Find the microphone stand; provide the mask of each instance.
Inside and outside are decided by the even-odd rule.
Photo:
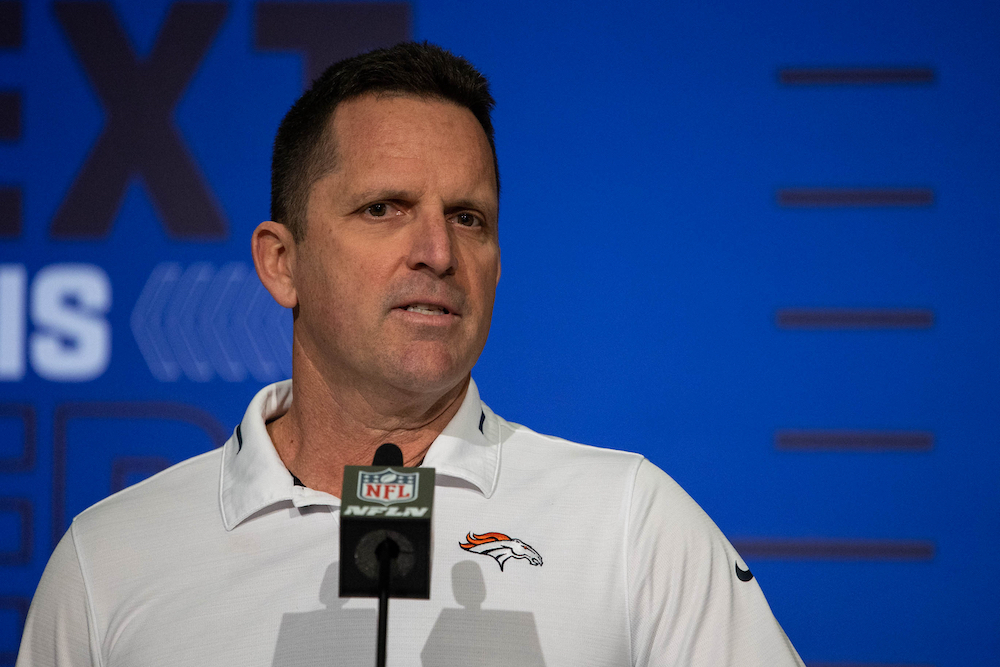
[[[378,583],[379,601],[378,619],[377,658],[376,667],[386,667],[386,650],[388,607],[391,578],[391,565],[393,560],[398,557],[400,550],[395,541],[387,536],[376,549],[376,554],[379,560],[379,579]]]

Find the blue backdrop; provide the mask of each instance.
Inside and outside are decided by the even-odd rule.
[[[259,286],[249,259],[250,232],[268,213],[270,143],[280,118],[308,79],[334,58],[407,37],[431,40],[467,57],[491,78],[498,103],[495,119],[502,180],[501,229],[503,268],[490,342],[474,373],[487,403],[506,418],[581,442],[639,451],[673,475],[711,515],[749,561],[786,632],[808,664],[968,665],[993,663],[1000,652],[1000,575],[992,557],[1000,542],[1000,225],[1000,122],[1000,7],[991,2],[558,2],[547,0],[493,6],[436,0],[407,3],[167,2],[16,2],[0,1],[0,664],[12,664],[28,602],[54,543],[76,513],[113,491],[225,440],[259,386],[289,374],[290,319]]]

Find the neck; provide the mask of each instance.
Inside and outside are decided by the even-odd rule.
[[[406,466],[419,465],[433,441],[456,414],[465,396],[470,380],[469,375],[442,395],[427,396],[390,390],[366,392],[354,385],[332,382],[324,377],[305,359],[293,354],[293,400],[288,412],[267,425],[268,432],[279,456],[288,470],[310,488],[341,497],[344,465],[370,465],[375,451],[383,443],[392,442],[401,448]]]

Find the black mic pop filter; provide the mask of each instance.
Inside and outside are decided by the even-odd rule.
[[[380,446],[375,454],[372,466],[345,466],[341,507],[339,593],[341,597],[379,597],[380,555],[379,548],[388,537],[392,544],[391,579],[391,597],[429,599],[432,507],[434,488],[434,470],[430,468],[404,468],[402,453],[396,445],[387,443]]]
[[[403,466],[404,462],[402,453],[398,446],[392,443],[384,443],[376,451],[373,459],[372,466]]]

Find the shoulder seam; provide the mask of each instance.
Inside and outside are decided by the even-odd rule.
[[[632,588],[630,578],[630,551],[631,541],[630,536],[632,512],[636,481],[639,469],[645,460],[645,456],[639,456],[631,472],[630,478],[631,482],[626,506],[624,538],[624,565],[623,570],[626,595],[626,619],[628,631],[628,646],[629,650],[628,665],[634,665],[632,604]]]
[[[614,455],[620,455],[624,457],[633,457],[641,461],[645,458],[640,454],[626,450],[617,449],[610,447],[582,443],[556,436],[539,433],[526,426],[509,421],[505,422],[513,435],[521,434],[541,438],[556,444],[560,444],[583,449],[605,452]]]
[[[69,532],[85,592],[88,618],[88,633],[95,642],[91,652],[92,656],[96,655],[100,666],[104,664],[103,643],[98,626],[91,588],[86,569],[83,563],[83,557],[76,538],[75,521],[70,525]]]
[[[156,479],[166,474],[194,464],[202,459],[217,452],[221,452],[222,447],[219,447],[188,458],[173,465],[135,484],[120,490],[111,495],[106,497],[90,506],[81,512],[73,519],[88,513],[92,510],[110,502],[122,495],[136,492],[140,488],[152,483]]]

